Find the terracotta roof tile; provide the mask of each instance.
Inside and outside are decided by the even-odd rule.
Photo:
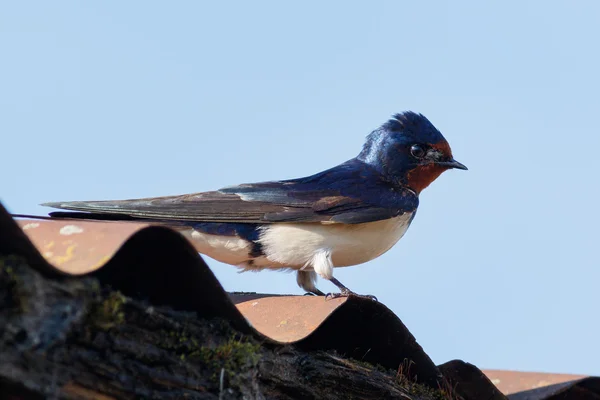
[[[202,258],[182,235],[164,226],[128,221],[98,221],[41,217],[14,218],[0,205],[0,255],[16,254],[24,257],[31,266],[58,279],[69,279],[81,275],[91,275],[130,296],[141,296],[156,304],[167,305],[177,309],[195,311],[199,317],[219,317],[227,320],[237,329],[277,345],[293,344],[307,350],[334,350],[356,359],[380,364],[387,368],[402,369],[415,379],[435,387],[447,383],[441,375],[440,369],[453,384],[463,389],[458,391],[467,400],[483,397],[488,399],[505,398],[490,382],[511,399],[600,399],[600,379],[576,375],[529,373],[489,370],[483,375],[475,366],[461,361],[449,362],[437,368],[402,322],[383,304],[355,297],[328,300],[312,296],[289,296],[249,293],[226,293]],[[410,359],[410,367],[403,368]]]

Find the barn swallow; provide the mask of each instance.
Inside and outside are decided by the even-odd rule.
[[[334,268],[362,264],[384,254],[404,235],[415,216],[419,201],[418,195],[442,173],[449,169],[468,169],[454,158],[448,142],[427,118],[420,114],[408,111],[396,115],[368,135],[361,152],[356,157],[325,171],[304,178],[237,185],[213,191],[164,197],[110,201],[81,201],[44,203],[49,207],[95,214],[108,214],[116,218],[144,219],[168,224],[182,232],[194,245],[198,252],[219,261],[237,266],[245,270],[284,269],[297,271],[297,284],[309,293],[324,295],[315,285],[318,276],[330,281],[340,289],[340,293],[328,294],[334,297],[356,295],[333,276]]]

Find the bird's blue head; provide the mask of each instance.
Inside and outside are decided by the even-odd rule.
[[[361,152],[357,158],[361,161],[375,168],[385,177],[390,180],[407,186],[419,193],[438,177],[443,172],[452,168],[467,169],[464,165],[454,160],[450,146],[443,136],[425,116],[408,111],[396,115],[368,136]]]

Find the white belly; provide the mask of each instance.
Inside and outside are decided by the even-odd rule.
[[[329,253],[333,267],[342,267],[360,264],[372,260],[389,250],[405,233],[408,228],[412,214],[404,214],[395,218],[374,222],[350,225],[344,224],[273,224],[266,227],[260,239],[265,257],[255,260],[255,265],[260,266],[275,263],[295,269],[312,269],[311,261],[316,254],[324,251]]]
[[[221,262],[233,265],[241,265],[249,260],[249,253],[251,249],[251,244],[247,241],[236,236],[225,236],[208,234],[194,230],[189,230],[182,232],[192,243],[197,251]]]
[[[404,235],[410,224],[412,213],[407,213],[395,218],[374,222],[359,224],[283,223],[270,224],[263,226],[259,241],[265,255],[255,258],[250,257],[251,244],[244,239],[234,236],[225,236],[206,234],[198,231],[184,232],[194,245],[197,251],[219,261],[249,269],[260,269],[267,268],[274,269],[287,268],[299,270],[315,271],[324,278],[331,278],[333,267],[343,267],[365,263],[385,253]]]

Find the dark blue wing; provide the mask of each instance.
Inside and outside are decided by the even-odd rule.
[[[352,160],[331,169],[309,177],[291,180],[247,184],[224,188],[218,191],[165,197],[112,201],[59,202],[43,204],[55,208],[101,214],[124,215],[137,218],[147,218],[163,220],[210,222],[272,223],[281,222],[322,222],[355,224],[385,219],[414,211],[418,204],[418,199],[414,192],[385,181],[374,171],[359,161]]]

